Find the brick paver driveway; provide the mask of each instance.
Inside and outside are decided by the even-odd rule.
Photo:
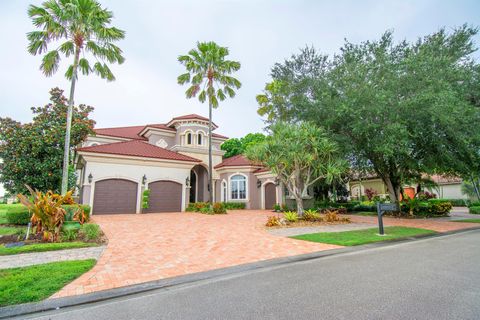
[[[212,216],[195,213],[169,213],[133,215],[115,215],[95,216],[94,221],[99,224],[109,239],[108,247],[94,268],[65,287],[52,297],[58,297],[82,294],[155,280],[269,259],[308,253],[335,248],[339,246],[302,241],[273,235],[265,231],[264,225],[267,217],[272,212],[247,210],[243,211],[231,211],[226,215],[216,215]]]

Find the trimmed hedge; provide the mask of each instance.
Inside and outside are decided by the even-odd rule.
[[[240,202],[225,202],[224,205],[225,209],[229,210],[244,209],[246,208],[246,203]]]
[[[480,214],[480,206],[471,206],[469,209],[469,213],[472,214]]]
[[[8,224],[22,225],[26,225],[30,222],[31,216],[31,215],[28,209],[22,205],[12,205],[7,207],[7,210],[5,216]]]

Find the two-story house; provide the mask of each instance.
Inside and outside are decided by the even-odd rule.
[[[80,202],[92,206],[92,214],[156,212],[173,212],[184,211],[189,202],[208,201],[208,118],[194,114],[174,118],[164,124],[150,124],[137,126],[95,129],[95,135],[89,136],[82,146],[77,149],[76,168],[79,174]],[[275,177],[267,170],[258,165],[253,164],[241,155],[222,160],[223,152],[220,148],[221,144],[229,138],[213,132],[212,139],[214,201],[231,202],[244,202],[249,209],[270,209],[277,203],[282,203],[282,191]],[[149,207],[145,210],[141,209],[142,195],[145,188],[150,190]],[[213,123],[213,129],[218,129],[217,125]]]

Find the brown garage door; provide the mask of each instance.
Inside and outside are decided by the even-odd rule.
[[[129,180],[119,179],[108,179],[95,182],[94,200],[93,203],[93,214],[108,214],[131,213],[136,213],[137,191],[138,184]]]
[[[270,210],[275,206],[276,202],[276,187],[274,183],[269,183],[265,185],[265,209]]]
[[[150,213],[155,212],[177,212],[181,211],[182,197],[182,185],[178,183],[171,181],[157,181],[149,184],[148,188],[150,191],[149,204],[149,208],[144,211]]]

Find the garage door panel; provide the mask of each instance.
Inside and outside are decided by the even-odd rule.
[[[144,211],[149,213],[158,212],[177,212],[181,211],[182,197],[182,185],[179,183],[171,181],[157,181],[149,184],[148,189],[150,190],[149,203],[149,208]]]
[[[95,182],[93,209],[93,214],[109,214],[132,213],[136,213],[137,193],[138,184],[129,180],[119,179],[108,179]]]

